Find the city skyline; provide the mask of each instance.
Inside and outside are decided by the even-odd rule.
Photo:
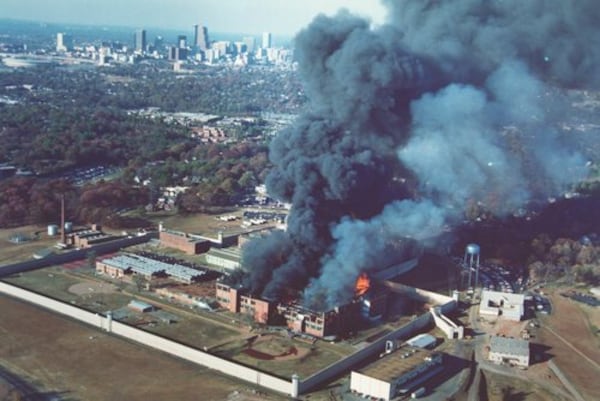
[[[247,33],[258,34],[267,31],[277,35],[292,36],[309,23],[317,15],[321,13],[330,15],[345,7],[353,13],[370,18],[373,23],[378,24],[384,22],[385,10],[382,4],[376,0],[329,0],[325,2],[314,0],[308,0],[301,2],[282,2],[275,0],[177,0],[170,1],[156,0],[102,0],[56,0],[51,3],[40,0],[4,0],[0,14],[0,18],[6,18],[53,23],[111,26],[128,26],[149,29],[153,28],[187,30],[195,24],[207,26],[210,31],[228,33]]]

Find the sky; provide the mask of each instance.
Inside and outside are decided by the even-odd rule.
[[[341,8],[346,8],[355,13],[370,18],[375,24],[383,22],[385,15],[385,10],[378,0],[49,0],[0,0],[0,18],[6,18],[55,23],[66,23],[108,26],[128,26],[142,28],[190,29],[191,25],[198,24],[207,26],[210,32],[258,34],[265,31],[291,36],[308,24],[318,13],[333,14]]]

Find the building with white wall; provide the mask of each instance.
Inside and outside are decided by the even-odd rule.
[[[443,370],[443,358],[441,353],[418,348],[405,346],[392,353],[387,354],[366,368],[351,372],[350,390],[364,397],[388,401],[402,395],[406,395]]]
[[[497,336],[493,336],[490,341],[490,349],[488,359],[493,362],[501,364],[506,363],[518,366],[525,367],[529,366],[530,351],[528,341],[522,339]]]
[[[71,35],[69,34],[64,33],[60,32],[61,33],[57,33],[56,40],[56,51],[59,52],[64,52],[72,50],[73,46],[73,39]]]
[[[485,316],[496,317],[500,316],[508,320],[516,321],[520,321],[524,315],[524,295],[485,290],[481,291],[481,301],[479,310],[480,316]]]

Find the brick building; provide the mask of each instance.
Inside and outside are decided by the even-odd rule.
[[[210,247],[210,242],[206,240],[203,240],[191,237],[186,233],[168,230],[161,230],[159,234],[159,240],[164,246],[180,250],[190,255],[194,255],[206,252]]]
[[[239,313],[251,316],[255,322],[265,324],[270,323],[276,310],[274,304],[266,300],[253,297],[245,292],[240,287],[232,286],[222,283],[217,282],[216,287],[216,298],[221,307],[225,308],[231,312],[235,313]]]

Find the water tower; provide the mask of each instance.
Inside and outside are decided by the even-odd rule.
[[[480,257],[480,245],[473,243],[471,243],[466,246],[465,251],[463,263],[463,268],[468,270],[468,287],[476,287],[478,284],[479,271]],[[472,279],[472,272],[475,271],[475,282],[473,286]]]

